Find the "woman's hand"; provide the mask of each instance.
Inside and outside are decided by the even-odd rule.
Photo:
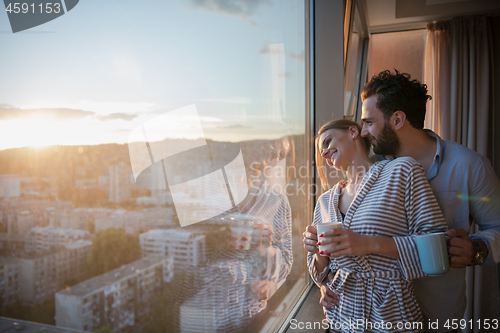
[[[318,237],[316,227],[310,225],[306,227],[306,231],[303,234],[304,240],[303,238],[304,246],[304,247],[308,252],[313,253],[318,253],[319,251],[317,245],[318,241]]]
[[[250,291],[254,294],[257,300],[258,301],[267,303],[268,300],[270,295],[271,282],[266,280],[257,280],[259,281],[254,281],[250,283],[249,288],[250,286]]]
[[[329,257],[337,257],[347,255],[355,255],[359,256],[368,254],[374,252],[372,246],[372,240],[373,236],[362,235],[347,229],[340,228],[326,231],[320,235],[319,240],[320,245],[325,246],[329,246],[322,252]],[[335,245],[331,245],[331,244],[339,243]]]
[[[275,256],[275,250],[272,244],[274,232],[272,226],[266,224],[262,224],[256,223],[254,226],[254,232],[252,238],[252,242],[256,243],[256,247],[257,253],[259,253],[262,257],[266,257],[268,252],[270,256]]]
[[[321,234],[319,238],[319,244],[323,246],[327,246],[338,242],[339,244],[329,246],[324,250],[324,254],[329,257],[337,257],[345,255],[352,255],[359,256],[374,253],[385,255],[395,258],[399,258],[399,252],[395,241],[393,237],[364,235],[354,232],[349,229],[332,229]]]

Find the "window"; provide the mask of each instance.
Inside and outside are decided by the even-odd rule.
[[[142,298],[150,307],[133,308],[138,313],[172,313],[170,329],[190,331],[197,325],[207,325],[201,331],[232,331],[235,326],[277,331],[309,284],[301,235],[311,218],[312,178],[308,113],[306,105],[306,1],[296,0],[227,2],[180,1],[157,1],[151,6],[139,6],[129,1],[102,2],[97,9],[80,3],[61,17],[24,33],[0,37],[7,50],[1,54],[0,109],[13,117],[0,121],[1,148],[0,155],[5,174],[13,175],[20,184],[18,196],[0,201],[1,209],[17,212],[30,211],[41,220],[26,221],[26,230],[17,234],[21,238],[37,225],[62,234],[75,234],[71,229],[88,231],[93,236],[63,244],[64,261],[38,259],[36,264],[60,272],[68,265],[68,274],[49,278],[43,269],[38,280],[49,279],[62,289],[47,296],[35,291],[33,299],[52,299],[60,294],[75,296],[57,299],[55,325],[78,329],[84,327],[82,318],[67,322],[58,315],[58,310],[75,311],[67,317],[79,318],[82,301],[101,288],[114,285],[119,277],[112,270],[122,271],[121,278],[150,270],[156,260],[169,259],[163,273],[147,279],[152,298],[134,293],[134,302]],[[138,331],[165,331],[152,326],[166,321],[131,318]],[[88,241],[88,257],[77,257],[75,248]],[[115,291],[110,286],[102,301],[117,304]],[[111,331],[120,332],[122,321],[108,321]],[[145,256],[151,249],[166,249],[158,258]],[[111,316],[104,305],[95,310],[98,317]],[[147,157],[142,166],[134,165],[135,153]],[[49,249],[53,239],[39,238],[41,248]],[[141,248],[139,238],[146,233],[145,242],[156,246]],[[117,315],[127,315],[124,309],[116,306]],[[39,179],[51,179],[47,185],[39,185]],[[22,270],[20,282],[30,271]],[[162,281],[173,272],[170,282]],[[134,291],[137,283],[126,286]],[[82,266],[84,276],[76,275]]]

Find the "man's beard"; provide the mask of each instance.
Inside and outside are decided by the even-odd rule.
[[[384,127],[378,138],[376,140],[376,145],[373,145],[373,153],[380,155],[391,155],[396,156],[399,152],[401,144],[399,139],[396,133],[390,126],[388,122],[384,122]]]

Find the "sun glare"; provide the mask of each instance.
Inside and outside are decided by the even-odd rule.
[[[31,117],[27,118],[5,121],[0,121],[0,150],[10,148],[27,147],[25,146],[40,148],[53,145],[92,145],[106,143],[123,143],[127,142],[129,129],[126,127],[131,125],[119,120],[113,120],[104,122],[92,117],[70,120],[59,120],[40,117]]]
[[[28,146],[40,148],[45,146],[61,144],[69,144],[74,138],[77,133],[78,125],[73,122],[63,121],[59,121],[43,118],[26,118],[24,119],[1,122],[0,128],[3,145],[7,145],[11,147],[19,147]]]

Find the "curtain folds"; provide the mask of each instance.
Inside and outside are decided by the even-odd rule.
[[[472,17],[458,17],[449,21],[427,24],[428,30],[425,59],[425,81],[428,85],[429,92],[433,99],[429,102],[425,126],[433,130],[444,139],[457,142],[487,157],[490,161],[494,161],[494,129],[493,58],[493,41],[488,19],[485,15]],[[466,320],[474,319],[497,318],[500,311],[499,282],[497,266],[467,267],[467,309],[465,315]],[[480,332],[476,329],[468,329],[461,332]]]
[[[478,16],[474,17],[460,17],[444,22],[431,23],[427,25],[428,33],[426,48],[425,71],[425,80],[428,84],[433,99],[430,104],[426,121],[426,127],[434,130],[444,139],[454,141],[478,152],[492,160],[494,151],[493,140],[494,107],[493,102],[493,53],[491,31],[487,16]]]

